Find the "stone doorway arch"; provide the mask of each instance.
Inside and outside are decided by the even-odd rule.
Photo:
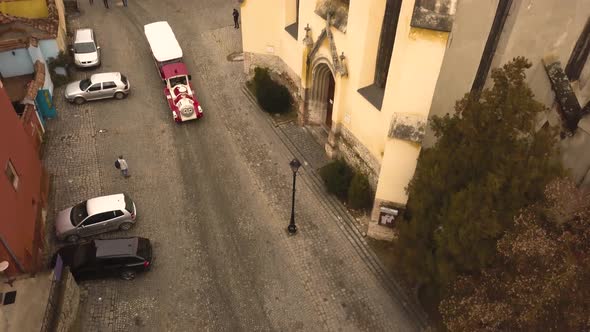
[[[334,103],[335,81],[334,72],[328,61],[321,59],[314,66],[312,70],[312,79],[310,92],[309,113],[309,122],[315,124],[321,125],[323,127],[329,132],[332,126],[332,115]]]

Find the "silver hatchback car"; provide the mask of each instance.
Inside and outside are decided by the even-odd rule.
[[[93,29],[85,28],[76,30],[73,46],[70,50],[73,52],[75,65],[80,68],[95,67],[100,65],[100,48],[97,44]]]
[[[120,193],[120,194],[91,198],[72,207],[59,212],[55,221],[56,235],[59,240],[66,240],[70,242],[76,242],[80,237],[84,237],[119,229],[122,230],[128,230],[135,224],[137,216],[136,208],[135,204],[127,194]]]
[[[89,100],[93,100],[109,98],[122,99],[128,95],[130,90],[130,84],[126,76],[118,72],[111,72],[109,73],[102,73],[90,75],[90,78],[68,84],[65,90],[65,98],[69,101],[78,104],[82,104]]]

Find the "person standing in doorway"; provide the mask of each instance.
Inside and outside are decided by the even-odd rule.
[[[234,28],[239,29],[239,12],[234,7],[233,11],[234,27]]]
[[[109,5],[108,0],[103,0],[103,1],[105,8],[109,9]]]
[[[122,175],[126,178],[130,176],[128,170],[128,165],[126,161],[123,157],[123,155],[119,155],[119,156],[116,162],[115,163],[115,167],[119,169],[120,169]]]

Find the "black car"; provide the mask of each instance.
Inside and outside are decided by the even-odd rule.
[[[58,254],[63,261],[64,266],[69,266],[72,274],[76,280],[100,278],[114,276],[118,276],[126,280],[131,280],[135,278],[136,273],[145,271],[149,269],[152,262],[152,248],[149,239],[138,237],[132,237],[128,238],[123,238],[100,240],[94,240],[84,243],[62,247],[56,253],[52,261],[52,267],[55,266]]]

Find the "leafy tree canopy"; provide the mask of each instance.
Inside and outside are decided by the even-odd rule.
[[[459,277],[451,288],[451,296],[440,305],[446,326],[452,331],[590,331],[590,191],[577,189],[571,181],[561,179],[551,183],[546,190],[546,203],[535,205],[525,209],[514,219],[515,226],[498,241],[497,247],[500,258],[494,265],[475,275]]]
[[[415,174],[407,189],[409,196],[408,209],[409,221],[400,224],[397,245],[398,260],[410,280],[422,285],[431,285],[438,289],[452,281],[460,273],[477,271],[491,263],[496,254],[496,241],[513,225],[513,216],[523,207],[542,198],[545,185],[562,171],[556,156],[556,131],[550,127],[535,131],[536,116],[546,108],[535,100],[532,92],[525,82],[525,70],[532,65],[524,58],[518,57],[500,68],[492,71],[493,86],[484,90],[477,96],[467,95],[456,103],[454,114],[433,118],[431,125],[438,142],[431,148],[422,151]]]

